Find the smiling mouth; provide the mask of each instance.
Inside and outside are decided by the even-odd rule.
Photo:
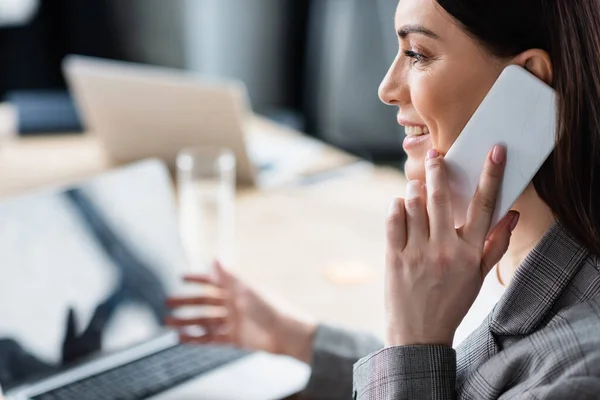
[[[412,137],[416,137],[429,134],[429,128],[426,126],[406,126],[405,128],[405,132],[407,136]]]
[[[429,128],[426,126],[408,125],[404,125],[406,135],[403,142],[403,147],[405,151],[412,151],[416,149],[422,148],[429,142],[430,134]]]

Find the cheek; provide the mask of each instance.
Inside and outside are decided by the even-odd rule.
[[[452,82],[454,80],[444,79],[445,74],[437,73],[439,74],[430,73],[432,74],[424,74],[415,79],[414,86],[412,86],[412,100],[414,108],[424,122],[429,128],[431,132],[431,136],[432,146],[444,154],[451,146],[468,120],[468,114],[465,121],[464,101],[459,86]]]

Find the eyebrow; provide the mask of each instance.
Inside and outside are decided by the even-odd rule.
[[[440,39],[440,37],[432,31],[426,28],[421,25],[407,25],[400,28],[397,32],[399,37],[402,39],[406,38],[410,34],[420,34],[436,39]]]

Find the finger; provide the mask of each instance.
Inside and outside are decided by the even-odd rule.
[[[198,297],[182,297],[178,298],[176,297],[168,298],[166,302],[167,306],[171,308],[186,306],[223,306],[227,305],[227,298],[223,296],[200,296]]]
[[[389,210],[389,214],[387,224],[387,242],[389,247],[401,251],[406,247],[406,217],[405,204],[403,198],[397,198],[392,203]]]
[[[470,243],[483,245],[487,236],[495,210],[504,172],[506,157],[506,149],[502,146],[495,146],[488,156],[485,163],[484,169],[481,175],[476,193],[467,211],[467,220],[463,230],[465,240]]]
[[[179,339],[180,343],[185,344],[232,344],[232,339],[230,335],[222,333],[214,334],[209,333],[201,336],[196,336],[190,335],[183,333],[179,333]]]
[[[166,325],[175,328],[191,326],[209,326],[213,327],[221,325],[227,323],[227,316],[220,316],[216,317],[209,317],[189,318],[185,318],[167,317],[165,321]]]
[[[427,209],[428,207],[430,237],[435,241],[439,241],[451,235],[456,235],[456,231],[454,225],[454,219],[451,201],[451,195],[447,172],[444,160],[436,150],[432,149],[427,152],[426,171],[427,197]]]
[[[190,283],[194,283],[199,284],[216,286],[217,283],[216,283],[214,278],[204,275],[185,275],[183,279],[185,282]]]
[[[239,281],[237,277],[224,266],[224,264],[219,261],[215,261],[214,267],[215,265],[216,281],[223,287],[230,287]]]
[[[215,270],[217,278],[221,285],[228,290],[233,295],[229,297],[228,310],[231,323],[231,328],[229,334],[232,341],[236,341],[240,337],[241,325],[241,321],[239,317],[240,312],[236,303],[236,298],[244,286],[234,274],[228,271],[220,261],[215,261]]]
[[[507,215],[493,230],[485,243],[481,261],[482,277],[484,278],[502,258],[508,249],[512,232],[518,223],[519,217],[519,213],[515,211],[511,211]]]
[[[406,191],[405,206],[406,213],[407,247],[410,246],[420,245],[427,241],[429,236],[429,225],[426,207],[426,195],[423,183],[419,181],[412,181],[408,183]]]

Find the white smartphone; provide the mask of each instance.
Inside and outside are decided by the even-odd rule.
[[[476,191],[486,158],[493,146],[500,144],[507,148],[507,159],[504,177],[491,227],[495,226],[506,215],[548,157],[554,148],[556,140],[557,112],[555,91],[548,85],[523,68],[512,64],[504,70],[446,155],[445,159],[449,174],[456,228],[464,225],[468,208]]]

